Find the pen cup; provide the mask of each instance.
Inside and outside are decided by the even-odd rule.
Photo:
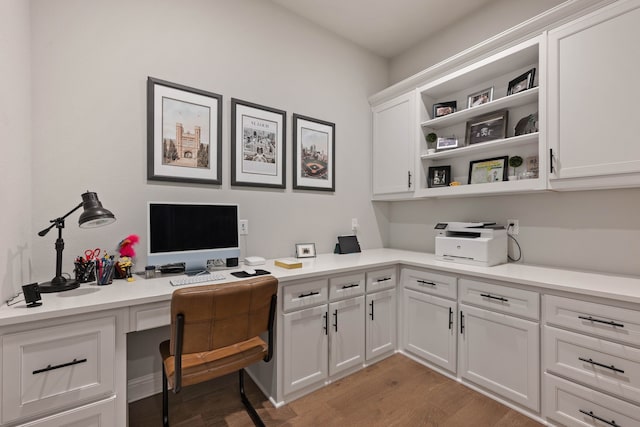
[[[115,267],[115,262],[112,260],[103,260],[100,265],[96,264],[96,272],[97,270],[96,279],[97,285],[108,285],[112,283],[114,275]]]
[[[95,269],[95,263],[91,261],[78,260],[74,264],[74,268],[75,278],[79,283],[83,283],[92,282],[96,280]]]

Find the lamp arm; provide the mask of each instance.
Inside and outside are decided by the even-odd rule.
[[[63,216],[49,221],[52,223],[52,224],[38,233],[39,236],[44,236],[54,227],[58,227],[62,224],[64,223],[64,219],[77,210],[83,205],[83,202],[80,202],[79,204]]]

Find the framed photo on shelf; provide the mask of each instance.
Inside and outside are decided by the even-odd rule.
[[[453,113],[457,111],[457,101],[449,101],[447,102],[437,103],[433,105],[433,118],[441,117]]]
[[[473,118],[466,123],[466,139],[469,145],[506,138],[508,117],[508,110],[505,109]]]
[[[437,166],[429,167],[428,172],[428,183],[427,181],[428,188],[447,187],[451,182],[451,168],[450,164],[445,166]]]
[[[459,147],[459,143],[457,138],[449,137],[438,137],[437,140],[436,145],[436,149],[439,151],[457,148]]]
[[[493,182],[504,181],[508,180],[508,156],[502,156],[481,160],[475,160],[470,162],[469,170],[468,183],[473,184],[489,183]]]
[[[494,87],[492,87],[479,91],[468,96],[468,104],[467,108],[475,107],[480,105],[485,104],[493,100],[493,95]]]
[[[305,244],[300,243],[302,244],[297,244],[295,245],[296,249],[296,257],[299,258],[311,258],[316,257],[316,253],[315,244],[313,243],[303,243]]]
[[[284,111],[231,98],[231,185],[238,186],[285,188],[286,182],[286,112]]]
[[[508,85],[507,96],[518,93],[533,87],[536,68],[530,70],[510,81]]]
[[[335,124],[293,113],[293,189],[328,191],[335,192]]]
[[[154,78],[148,76],[147,83],[147,179],[152,180],[209,184],[221,184],[222,152],[222,95]]]

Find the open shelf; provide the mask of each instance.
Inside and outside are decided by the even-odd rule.
[[[441,198],[448,197],[480,196],[512,193],[519,193],[525,191],[542,191],[546,189],[544,181],[538,177],[534,179],[527,179],[512,181],[506,181],[478,184],[429,188],[423,188],[416,191],[416,197],[422,197],[426,198],[435,197]]]
[[[537,141],[540,133],[536,132],[507,138],[480,143],[459,148],[442,151],[431,154],[421,154],[421,160],[434,160],[461,157],[478,152],[483,152],[488,150],[506,146],[511,147],[515,147],[528,144]]]

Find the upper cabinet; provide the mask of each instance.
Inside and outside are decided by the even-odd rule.
[[[640,98],[640,85],[630,81],[640,67],[640,56],[637,45],[640,38],[640,0],[622,0],[549,32],[549,104],[548,131],[550,154],[549,184],[551,189],[580,189],[640,186],[640,144],[638,140],[638,120],[640,108],[636,103]]]

